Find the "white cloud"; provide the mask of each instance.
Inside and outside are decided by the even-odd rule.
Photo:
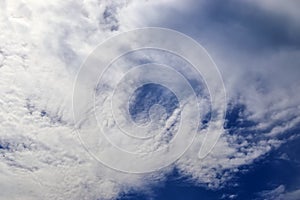
[[[0,8],[0,122],[0,163],[0,188],[4,188],[1,198],[6,199],[114,199],[121,193],[136,189],[144,190],[149,182],[162,180],[169,168],[153,174],[143,176],[118,173],[99,164],[82,147],[74,131],[72,112],[72,97],[73,83],[76,73],[84,59],[96,45],[112,34],[135,27],[145,26],[175,13],[182,13],[190,11],[190,6],[186,3],[168,0],[160,2],[154,1],[134,1],[114,3],[107,1],[48,1],[0,1]],[[200,134],[195,143],[176,165],[181,172],[195,180],[197,184],[206,184],[210,187],[218,187],[231,177],[241,165],[249,164],[282,143],[276,137],[300,123],[299,112],[299,72],[298,67],[299,50],[289,50],[267,53],[259,58],[250,56],[232,63],[216,49],[211,48],[221,69],[232,102],[246,104],[245,118],[258,122],[260,123],[250,130],[244,128],[239,132],[248,131],[267,130],[261,140],[254,142],[254,136],[229,135],[226,130],[211,154],[204,159],[198,159],[197,155],[203,136]],[[287,199],[297,195],[298,191],[283,194]],[[267,6],[267,8],[278,11],[278,6]],[[291,17],[298,16],[293,7]],[[281,186],[278,190],[283,193],[285,187]],[[274,122],[280,121],[280,125],[274,127]],[[286,10],[290,10],[290,6],[285,5]],[[165,13],[158,10],[169,10]],[[262,82],[256,81],[259,77]]]
[[[279,200],[295,200],[299,199],[300,191],[300,189],[296,189],[291,191],[287,191],[284,185],[279,185],[279,186],[275,188],[272,190],[267,190],[260,193],[260,196],[266,200],[272,200],[270,199]]]
[[[2,149],[0,149],[1,157],[1,170],[7,171],[1,175],[1,188],[6,188],[7,193],[1,193],[1,199],[55,199],[59,198],[68,199],[95,199],[99,198],[108,199],[115,198],[118,194],[127,184],[132,185],[140,183],[139,177],[124,175],[119,175],[115,178],[115,172],[106,169],[91,159],[81,146],[73,130],[72,105],[72,89],[76,72],[83,59],[93,47],[104,39],[110,31],[105,28],[110,24],[100,24],[102,13],[107,3],[103,2],[99,5],[96,0],[84,5],[77,1],[62,2],[58,1],[28,3],[30,2],[2,2],[1,11],[1,47],[0,89],[1,93],[1,129],[0,133]],[[97,13],[100,16],[92,16]]]

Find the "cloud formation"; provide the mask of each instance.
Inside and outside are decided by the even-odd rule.
[[[184,175],[191,178],[196,184],[217,188],[225,184],[242,166],[250,164],[295,134],[293,130],[300,123],[299,68],[299,18],[295,3],[291,1],[284,3],[269,1],[250,1],[245,4],[232,0],[225,4],[205,1],[194,1],[180,2],[172,0],[156,1],[122,1],[113,3],[109,1],[73,1],[32,2],[26,1],[0,1],[0,110],[0,171],[0,187],[5,189],[0,198],[7,199],[94,199],[115,199],[120,195],[132,190],[147,190],[147,186],[164,179],[164,175],[175,167]],[[201,160],[196,158],[203,137],[200,133],[196,141],[186,154],[171,167],[152,174],[140,175],[124,174],[106,168],[92,158],[81,145],[75,133],[72,112],[72,98],[73,84],[77,72],[84,59],[97,45],[108,37],[119,32],[142,26],[159,26],[168,27],[188,34],[204,45],[218,65],[222,74],[229,97],[227,118],[228,122],[225,127],[223,135],[211,153],[206,158]],[[280,186],[276,191],[284,192],[284,186]],[[297,193],[280,194],[287,197]],[[240,126],[231,126],[232,121]]]

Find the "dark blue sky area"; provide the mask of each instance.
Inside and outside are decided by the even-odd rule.
[[[253,165],[241,167],[240,172],[235,175],[232,180],[226,183],[223,189],[217,190],[210,190],[205,187],[194,186],[193,184],[183,180],[175,171],[169,176],[164,186],[153,187],[153,193],[155,196],[142,195],[141,193],[132,193],[119,198],[119,200],[147,200],[151,199],[160,200],[200,200],[231,199],[229,195],[237,195],[234,199],[242,200],[263,199],[260,195],[261,191],[274,189],[280,185],[284,185],[287,191],[296,189],[297,185],[300,185],[300,161],[299,157],[300,151],[300,137],[298,139],[288,142],[254,163]]]
[[[300,126],[297,127],[285,134],[286,138],[282,138],[286,143],[257,160],[252,164],[239,167],[239,172],[233,174],[232,179],[224,183],[223,186],[216,190],[209,189],[205,186],[197,186],[190,181],[183,177],[175,170],[168,176],[167,180],[163,185],[153,186],[151,194],[142,194],[140,191],[131,193],[123,196],[119,200],[172,200],[195,200],[236,199],[245,200],[260,199],[264,199],[261,195],[262,191],[271,190],[281,185],[283,185],[287,191],[291,190],[296,190],[300,183],[300,137],[292,140],[286,139],[290,136],[300,132]],[[243,119],[241,114],[246,110],[244,105],[229,106],[229,107],[226,117],[225,129],[229,130],[229,134],[240,134],[239,128],[243,128],[243,135],[252,134],[262,134],[257,132],[247,131],[250,128],[258,124]],[[168,103],[174,104],[174,101],[168,101],[163,106],[169,107]],[[152,90],[153,93],[161,90]],[[164,95],[152,95],[158,97]]]

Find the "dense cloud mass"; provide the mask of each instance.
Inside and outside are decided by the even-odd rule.
[[[0,1],[0,173],[0,199],[113,199],[132,191],[150,192],[149,186],[162,181],[174,168],[194,184],[214,189],[222,187],[244,166],[254,162],[286,142],[298,137],[300,121],[300,42],[299,3],[295,1],[243,1],[231,0],[225,3],[218,1],[178,1],[174,0],[148,1],[69,0],[65,1],[5,1]],[[84,60],[97,45],[106,39],[123,31],[148,26],[156,26],[170,28],[189,35],[205,47],[217,65],[223,78],[227,94],[227,113],[221,137],[210,154],[203,159],[197,157],[199,147],[204,139],[204,135],[198,134],[195,142],[183,156],[171,166],[152,173],[142,174],[127,174],[110,169],[95,160],[82,146],[76,134],[72,106],[73,85],[78,71]],[[297,199],[300,190],[288,191],[282,184],[270,191],[263,191],[258,195],[268,199]],[[168,117],[175,122],[179,120],[174,107]],[[168,59],[152,55],[144,59]],[[114,80],[116,73],[107,78]],[[105,88],[97,88],[101,92],[105,92]]]

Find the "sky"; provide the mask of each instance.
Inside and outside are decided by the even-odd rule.
[[[116,1],[102,0],[30,1],[0,0],[0,199],[14,200],[19,199],[31,200],[42,199],[87,199],[92,200],[120,199],[271,199],[298,200],[300,195],[300,142],[299,138],[300,124],[300,25],[299,2],[292,0],[281,1],[263,0],[228,1],[188,0],[124,0]],[[109,70],[99,66],[126,49],[132,49],[150,41],[155,44],[181,51],[181,57],[160,49],[147,49],[133,51],[111,62]],[[183,134],[175,144],[183,148],[187,143],[192,142],[182,155],[169,144],[177,131]],[[217,141],[212,150],[203,158],[198,157],[200,145],[213,143],[216,135]],[[191,63],[184,58],[196,59],[194,52],[201,58],[201,76],[193,69],[194,59]],[[136,137],[147,137],[157,133],[150,142],[119,135],[120,130]],[[125,149],[128,154],[117,154],[103,137]],[[163,27],[153,40],[147,27]],[[133,152],[147,152],[141,157],[129,157]],[[197,51],[191,48],[194,41],[202,45]],[[146,32],[129,34],[142,27]],[[110,134],[99,137],[99,131]],[[161,84],[149,83],[151,78]],[[103,70],[103,76],[99,79],[99,70]],[[196,103],[202,111],[193,108]],[[155,151],[164,152],[156,156]],[[216,85],[222,79],[222,86]],[[216,107],[222,111],[215,113]],[[104,129],[95,128],[96,124]],[[164,132],[158,132],[162,126]]]

